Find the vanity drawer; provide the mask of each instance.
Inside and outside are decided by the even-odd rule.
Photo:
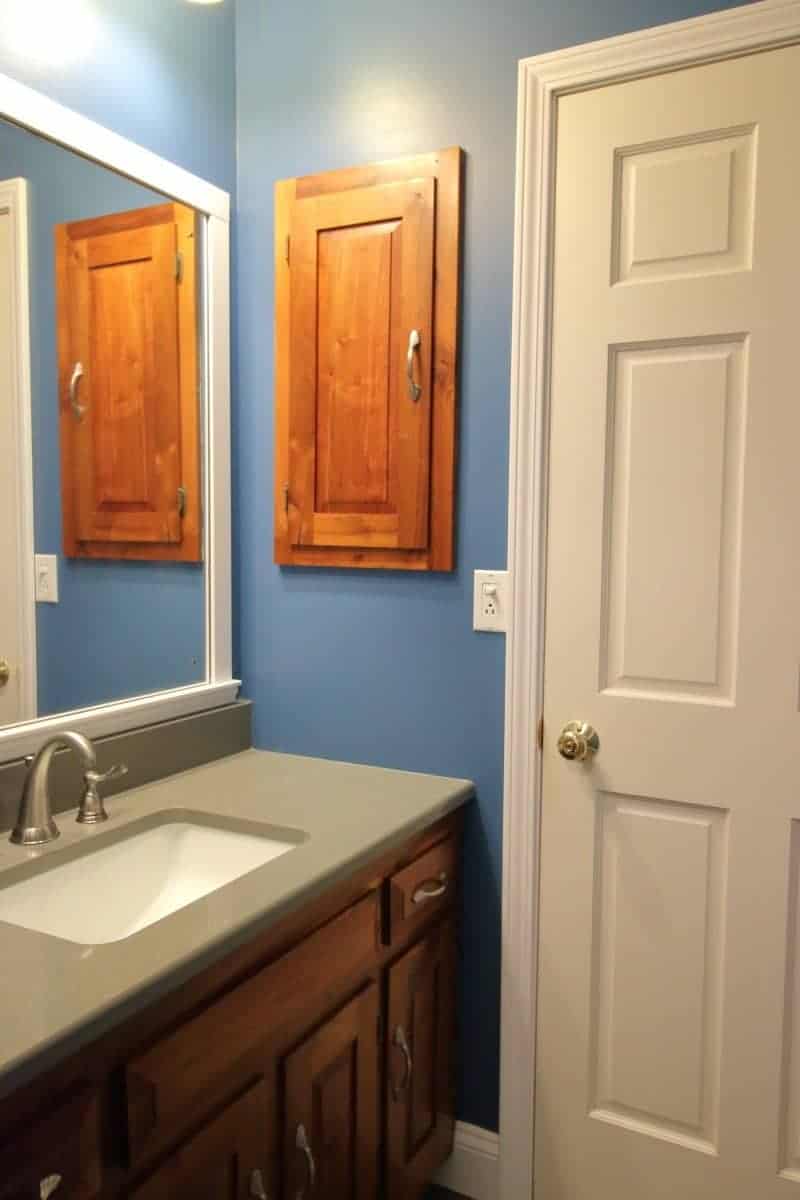
[[[150,1153],[236,1089],[253,1071],[254,1057],[293,1022],[313,1021],[313,1008],[338,999],[362,964],[375,956],[380,926],[379,892],[373,891],[174,1031],[128,1062],[125,1072],[129,1151],[131,1163]]]
[[[404,868],[392,875],[389,880],[389,939],[392,944],[406,935],[419,923],[436,911],[443,910],[452,902],[458,880],[459,852],[458,838],[450,837],[434,846]]]
[[[97,1094],[92,1088],[84,1087],[56,1103],[40,1118],[35,1118],[0,1140],[0,1200],[21,1200],[28,1197],[53,1196],[55,1200],[87,1200],[99,1191],[101,1183],[101,1159],[99,1145],[99,1108]]]

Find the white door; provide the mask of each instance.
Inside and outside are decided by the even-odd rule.
[[[558,105],[541,899],[535,1170],[537,1200],[759,1200],[800,1195],[800,529],[800,47],[791,47],[567,96]],[[601,746],[593,761],[568,761],[556,750],[557,733],[573,718],[595,726]]]
[[[8,679],[0,672],[0,727],[35,716],[34,655],[34,625],[30,528],[32,520],[30,489],[29,436],[27,365],[23,360],[27,348],[27,320],[21,306],[27,305],[26,268],[19,260],[26,239],[19,234],[25,217],[25,191],[23,181],[0,182],[0,565],[0,659],[8,663]]]

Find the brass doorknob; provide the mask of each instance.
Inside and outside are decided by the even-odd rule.
[[[9,681],[11,674],[11,670],[10,665],[7,659],[0,657],[0,688],[6,685]]]
[[[557,743],[559,753],[567,760],[584,761],[598,752],[600,745],[598,734],[591,725],[585,722],[577,721],[570,721],[564,726]]]

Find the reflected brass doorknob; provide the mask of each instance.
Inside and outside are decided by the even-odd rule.
[[[9,681],[11,673],[10,665],[7,659],[0,657],[0,688],[4,687]]]
[[[583,761],[597,753],[600,746],[599,736],[592,726],[585,722],[577,721],[571,721],[564,726],[557,743],[559,753],[567,760]]]

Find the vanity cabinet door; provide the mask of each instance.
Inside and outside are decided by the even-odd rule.
[[[65,554],[74,557],[132,558],[196,560],[200,557],[199,424],[194,212],[182,205],[166,204],[57,226],[56,259],[63,528]]]
[[[371,983],[343,1008],[329,1018],[284,1061],[284,1198],[295,1200],[376,1200],[378,1192],[379,1097],[379,988]]]
[[[421,1200],[435,1170],[452,1152],[454,1125],[454,1059],[456,951],[454,922],[448,920],[436,926],[393,965],[389,972],[389,998],[387,1096],[387,1200]]]
[[[271,1117],[268,1085],[261,1079],[168,1158],[157,1171],[131,1194],[131,1200],[175,1200],[179,1196],[191,1200],[273,1200],[269,1183],[269,1124]]]
[[[98,1097],[93,1088],[86,1086],[53,1103],[49,1111],[28,1120],[14,1132],[0,1131],[0,1200],[67,1200],[88,1200],[100,1191],[102,1183]]]

